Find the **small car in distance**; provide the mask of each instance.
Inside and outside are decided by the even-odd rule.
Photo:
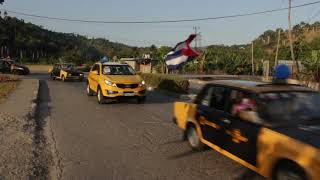
[[[10,73],[18,75],[26,75],[30,73],[30,72],[29,68],[21,64],[16,62],[16,61],[9,59],[0,59],[0,72],[3,73]]]
[[[55,80],[56,79],[60,79],[64,82],[67,80],[74,80],[83,81],[84,77],[84,73],[82,71],[78,70],[74,64],[70,63],[56,63],[58,64],[54,64],[53,68],[50,68],[48,72],[51,78],[51,79]]]
[[[87,95],[91,96],[96,94],[97,96],[98,103],[102,104],[111,101],[115,101],[118,97],[136,98],[140,104],[146,101],[146,88],[144,80],[140,76],[136,74],[132,67],[127,64],[122,63],[110,62],[96,62],[92,67],[89,73],[87,83]]]
[[[185,138],[193,149],[199,150],[205,146],[209,147],[229,158],[267,178],[279,180],[286,179],[297,179],[301,180],[312,179],[320,179],[320,93],[309,88],[297,85],[235,80],[218,80],[204,86],[197,96],[195,101],[190,103],[186,102],[176,102],[174,105],[174,121],[184,132]]]

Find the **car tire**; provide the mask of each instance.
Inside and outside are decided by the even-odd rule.
[[[139,97],[137,98],[137,102],[140,104],[144,104],[146,101],[146,97],[144,95],[143,97]]]
[[[83,82],[83,78],[79,78],[79,82]]]
[[[273,179],[278,180],[288,180],[286,179],[295,180],[307,180],[307,178],[305,172],[297,165],[293,163],[289,162],[287,163],[283,163],[276,168],[276,170],[274,174]]]
[[[54,75],[52,74],[50,74],[50,76],[51,80],[55,80],[56,79]]]
[[[94,94],[94,93],[90,87],[89,83],[87,83],[87,86],[86,91],[88,96],[93,96]]]
[[[66,82],[66,79],[64,75],[63,75],[61,79],[62,79],[62,82]]]
[[[204,149],[205,145],[201,142],[196,130],[197,129],[193,126],[189,126],[187,129],[186,136],[186,138],[191,148],[194,150],[200,151]]]
[[[105,104],[106,102],[106,98],[107,97],[103,96],[101,89],[102,88],[98,88],[97,93],[97,100],[99,104]]]
[[[18,70],[14,70],[13,69],[12,74],[16,75],[20,75],[20,72]]]

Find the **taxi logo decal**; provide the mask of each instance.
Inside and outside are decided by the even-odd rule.
[[[222,128],[218,125],[212,122],[208,121],[205,117],[201,116],[200,116],[199,120],[201,125],[207,125],[212,127],[216,129],[219,129]]]
[[[232,137],[232,141],[236,143],[247,142],[248,142],[248,139],[242,135],[240,130],[238,129],[233,129],[231,130],[227,130],[226,133],[228,134]]]

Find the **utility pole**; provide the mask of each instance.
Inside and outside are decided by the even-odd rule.
[[[278,54],[280,41],[281,31],[281,29],[278,29],[278,37],[276,50],[276,54],[275,59],[274,66],[275,68],[278,64]]]
[[[254,62],[254,43],[253,45],[254,41],[252,41],[251,46],[252,44],[251,50],[252,48],[252,55],[251,53],[252,57],[251,63],[252,65],[252,75],[255,75]]]
[[[197,51],[198,45],[198,35],[201,34],[197,31],[201,28],[199,26],[194,26],[193,28],[195,36],[196,34],[195,43],[195,48]]]
[[[299,81],[299,64],[297,60],[295,59],[293,47],[292,31],[291,22],[291,13],[292,5],[291,7],[292,1],[293,0],[287,0],[289,1],[288,16],[288,23],[289,27],[288,31],[290,46],[292,60],[295,64],[296,68],[296,77]]]

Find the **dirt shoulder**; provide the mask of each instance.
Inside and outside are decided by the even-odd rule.
[[[18,85],[19,84],[19,80],[18,77],[14,76],[2,75],[0,73],[0,102],[4,100]]]
[[[46,155],[43,157],[45,150],[44,146],[45,142],[42,137],[42,129],[37,121],[38,101],[39,80],[31,79],[22,79],[19,83],[15,90],[7,96],[7,98],[0,103],[0,153],[1,151],[0,160],[0,179],[45,179],[47,172],[43,172],[47,170],[42,166],[46,166],[50,160],[50,155]]]

